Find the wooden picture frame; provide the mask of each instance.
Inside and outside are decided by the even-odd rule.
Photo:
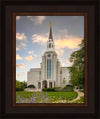
[[[12,54],[13,55],[12,58],[13,63],[12,64],[13,73],[12,88],[13,86],[12,94],[13,106],[16,107],[33,107],[31,106],[38,107],[46,107],[44,106],[49,107],[65,107],[67,106],[72,107],[76,106],[74,107],[87,107],[88,105],[88,96],[87,98],[88,92],[88,67],[86,66],[88,66],[87,62],[88,64],[87,54],[88,50],[87,52],[88,48],[87,50],[88,46],[87,41],[88,34],[87,36],[88,32],[87,34],[88,26],[88,13],[86,12],[79,13],[78,11],[78,13],[74,13],[73,11],[73,13],[63,12],[62,13],[58,12],[59,13],[53,12],[45,12],[31,13],[27,13],[29,12],[25,13],[22,12],[20,13],[15,12],[11,15],[13,15],[12,22],[13,20],[12,30],[13,28],[12,32],[13,30],[12,39],[13,39],[12,44],[13,44],[12,47],[13,47]],[[84,85],[85,89],[85,100],[83,104],[82,103],[78,104],[70,104],[66,103],[62,104],[57,103],[59,104],[52,104],[47,103],[45,104],[46,103],[42,104],[44,103],[39,104],[41,103],[36,104],[38,103],[34,104],[36,103],[31,104],[33,103],[28,104],[26,103],[27,104],[23,103],[24,104],[18,103],[20,104],[16,103],[16,89],[15,91],[16,84],[15,86],[16,82],[16,16],[84,16],[84,35],[85,45],[84,43],[85,47],[85,87]]]
[[[70,117],[74,118],[74,116],[78,117],[82,117],[86,118],[89,117],[93,118],[98,117],[98,115],[97,111],[98,107],[97,102],[98,102],[97,93],[97,86],[98,88],[96,77],[97,79],[96,70],[97,72],[97,67],[95,63],[97,60],[97,55],[96,53],[97,49],[96,45],[97,45],[97,7],[98,2],[96,1],[91,2],[87,1],[83,2],[80,0],[81,1],[70,2],[66,1],[62,2],[61,1],[57,2],[58,1],[50,2],[41,1],[40,3],[32,1],[30,2],[2,2],[2,25],[3,23],[2,29],[3,27],[2,34],[2,50],[5,55],[2,58],[2,72],[1,89],[4,89],[1,91],[2,97],[2,104],[1,102],[2,108],[2,118],[7,117],[36,117],[62,117]],[[71,14],[84,14],[85,18],[85,37],[86,41],[85,45],[86,51],[85,58],[85,76],[87,80],[85,82],[85,102],[82,106],[82,104],[74,104],[70,105],[68,104],[64,105],[60,104],[51,104],[53,105],[47,104],[29,104],[31,105],[25,104],[15,104],[15,39],[15,15],[18,14],[25,14],[29,13],[32,14],[32,12],[37,13],[35,14],[40,14],[44,15],[48,13],[59,15],[60,14],[66,13],[70,15]]]

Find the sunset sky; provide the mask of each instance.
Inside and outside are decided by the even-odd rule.
[[[58,55],[58,59],[59,59],[63,67],[67,67],[72,65],[71,64],[69,61],[70,56],[72,52],[78,49],[79,49],[79,45],[84,37],[84,16],[16,16],[16,79],[20,81],[27,81],[27,71],[28,71],[32,68],[39,68],[42,61],[42,57],[44,53],[46,50],[47,42],[49,35],[50,26],[49,23],[52,22],[52,27],[53,37],[55,44],[55,49]]]

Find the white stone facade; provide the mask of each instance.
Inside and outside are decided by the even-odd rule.
[[[55,51],[55,47],[53,38],[52,33],[52,28],[50,25],[50,30],[49,39],[47,43],[47,49],[42,57],[41,67],[40,68],[36,68],[30,69],[31,70],[27,72],[27,85],[32,85],[30,84],[36,85],[34,86],[38,89],[48,88],[59,87],[63,87],[68,84],[69,84],[70,77],[69,72],[67,68],[68,67],[61,67],[61,63],[60,62],[57,58],[57,53]]]

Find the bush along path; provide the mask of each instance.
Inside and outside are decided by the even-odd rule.
[[[83,96],[84,98],[84,93],[79,91],[80,90],[73,90],[78,93],[78,94],[77,98],[76,98],[68,102],[70,103],[74,103],[75,102],[76,104],[77,100],[80,100]],[[80,102],[79,101],[79,103],[80,103]],[[83,103],[84,103],[84,102],[83,101]]]

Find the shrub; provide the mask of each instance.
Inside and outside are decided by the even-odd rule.
[[[41,90],[43,91],[50,92],[55,91],[55,89],[53,88],[45,88]]]
[[[24,88],[20,87],[16,87],[16,91],[24,91]]]
[[[74,91],[74,87],[72,86],[66,86],[68,87],[64,87],[61,91],[68,92],[73,92]]]
[[[54,87],[54,89],[60,89],[62,87]]]
[[[61,87],[55,87],[55,89],[54,87],[55,91],[61,91]]]
[[[34,85],[30,85],[26,88],[35,88],[35,86]]]
[[[66,85],[66,87],[74,87],[71,85]]]
[[[82,85],[80,85],[76,87],[76,89],[83,90],[84,90],[84,86]]]
[[[16,87],[27,88],[27,83],[25,81],[21,82],[16,80]]]

